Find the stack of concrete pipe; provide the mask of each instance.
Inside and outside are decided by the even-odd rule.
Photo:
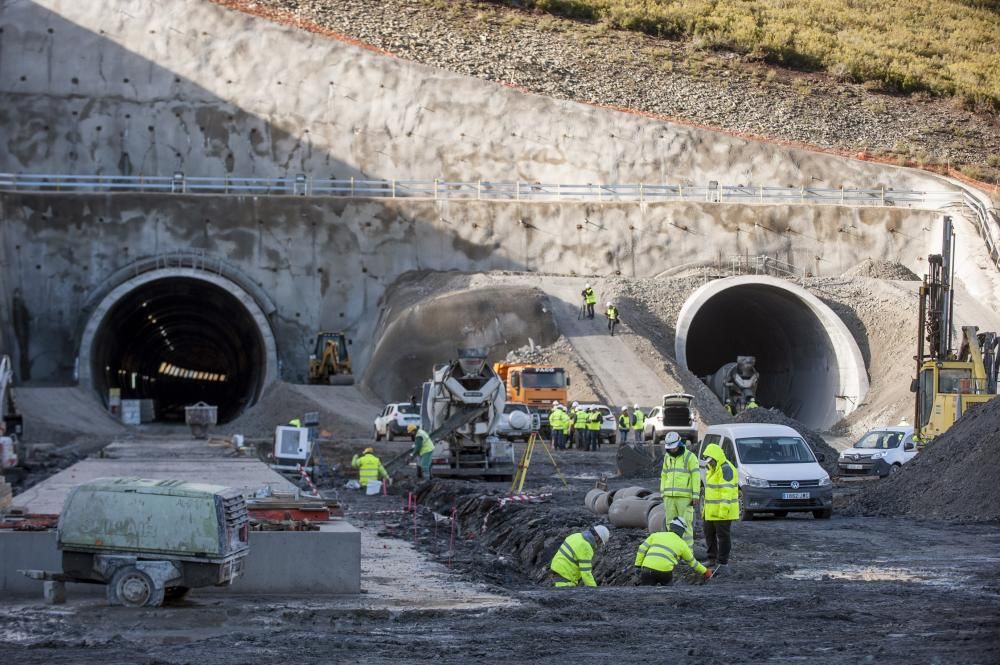
[[[661,498],[659,494],[640,486],[633,486],[609,492],[598,489],[591,489],[585,497],[585,506],[597,515],[606,515],[613,526],[631,528],[646,528],[649,533],[664,531],[664,511]]]

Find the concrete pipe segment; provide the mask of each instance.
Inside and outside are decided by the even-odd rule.
[[[585,507],[590,511],[595,512],[595,502],[601,495],[605,495],[608,493],[603,490],[595,488],[590,490],[585,496],[584,503]]]
[[[608,518],[612,525],[619,527],[643,528],[647,526],[647,515],[656,504],[643,499],[633,497],[616,500],[612,503],[608,512]]]
[[[661,532],[665,530],[665,509],[662,503],[660,503],[655,505],[647,514],[646,524],[647,532],[652,533]]]
[[[757,397],[760,406],[774,407],[814,429],[825,429],[856,409],[866,395],[869,385],[862,354],[855,340],[839,317],[826,305],[806,290],[783,279],[764,276],[745,276],[714,280],[697,289],[683,305],[676,324],[675,353],[678,363],[700,377],[710,375],[726,363],[735,362],[737,355],[754,355],[760,376]]]
[[[640,486],[632,486],[627,488],[619,489],[614,496],[614,500],[629,498],[644,498],[653,493],[651,490]]]
[[[611,494],[604,492],[595,498],[592,510],[595,514],[602,515],[608,514],[611,503]]]

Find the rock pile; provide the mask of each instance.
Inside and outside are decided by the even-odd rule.
[[[905,266],[899,263],[885,260],[877,260],[869,258],[843,273],[841,277],[864,277],[880,279],[910,281],[919,281],[920,279],[915,273]]]
[[[735,415],[734,421],[742,423],[763,423],[785,425],[797,431],[810,446],[817,457],[822,454],[824,458],[819,464],[832,476],[836,475],[837,469],[837,461],[839,453],[831,446],[817,433],[806,427],[796,420],[775,409],[756,408]]]
[[[1000,468],[1000,397],[983,405],[972,408],[944,434],[938,437],[897,473],[858,493],[847,507],[848,512],[889,516],[902,515],[925,518],[971,521],[1000,521],[1000,483],[997,479]]]

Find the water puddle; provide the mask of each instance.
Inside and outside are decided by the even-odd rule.
[[[923,570],[917,570],[898,567],[870,566],[842,566],[837,568],[824,569],[820,568],[807,568],[797,569],[785,575],[786,578],[801,580],[840,580],[866,582],[904,582],[957,588],[961,586],[963,579],[952,573]]]

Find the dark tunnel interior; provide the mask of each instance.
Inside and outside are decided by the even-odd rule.
[[[733,287],[720,292],[705,302],[694,315],[686,336],[686,355],[688,368],[699,377],[711,375],[726,363],[735,362],[738,355],[756,356],[756,367],[760,374],[757,397],[762,407],[775,407],[813,428],[828,419],[834,406],[838,383],[836,355],[829,335],[818,318],[803,301],[787,291],[763,284],[747,284]]]
[[[222,288],[201,280],[177,277],[153,281],[136,288],[114,304],[98,327],[91,354],[95,388],[104,401],[108,402],[110,389],[119,388],[122,399],[152,399],[155,406],[155,420],[184,422],[184,407],[202,401],[218,407],[219,423],[233,419],[255,400],[260,391],[265,371],[265,345],[260,331],[253,317],[240,301]]]

